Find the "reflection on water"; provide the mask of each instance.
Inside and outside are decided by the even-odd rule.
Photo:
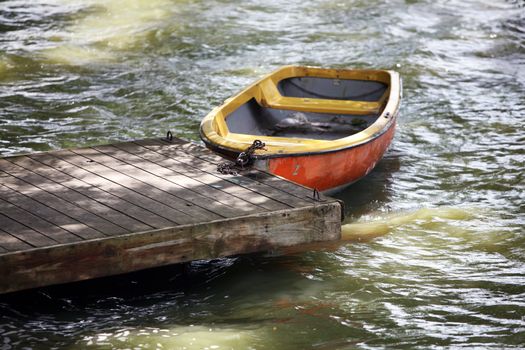
[[[114,278],[24,292],[0,298],[0,347],[7,349],[32,348],[268,349],[441,348],[521,348],[525,342],[525,182],[522,175],[525,164],[524,114],[525,110],[525,13],[520,1],[348,1],[314,0],[282,2],[228,1],[13,0],[0,3],[0,151],[3,155],[163,135],[168,128],[181,137],[198,140],[198,122],[212,108],[266,72],[284,64],[397,69],[403,77],[405,89],[398,130],[391,149],[371,175],[337,195],[346,202],[345,242],[335,247],[280,257],[258,255],[179,265]]]
[[[119,58],[121,51],[137,48],[146,50],[151,41],[162,41],[164,37],[164,30],[171,34],[174,30],[172,27],[177,23],[170,20],[177,18],[177,4],[169,0],[137,0],[133,1],[117,0],[111,1],[90,0],[86,1],[57,1],[55,5],[82,12],[81,16],[75,16],[70,25],[47,38],[55,44],[40,53],[51,63],[61,63],[76,65],[114,61]]]

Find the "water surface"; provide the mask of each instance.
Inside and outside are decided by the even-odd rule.
[[[13,1],[0,2],[0,155],[6,155],[161,136],[169,129],[177,136],[198,141],[198,123],[212,108],[265,73],[285,64],[304,64],[320,66],[395,69],[404,79],[404,96],[397,133],[392,146],[374,172],[339,195],[348,205],[344,242],[333,247],[287,256],[260,255],[185,264],[110,279],[20,293],[0,298],[0,349],[98,348],[103,349],[381,349],[388,348],[447,349],[455,348],[508,349],[525,347],[525,133],[525,10],[523,1],[486,0],[414,1],[332,1],[328,0],[276,1],[65,0]]]

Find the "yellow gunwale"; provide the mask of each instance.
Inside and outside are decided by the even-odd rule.
[[[319,152],[328,152],[347,148],[367,142],[383,133],[389,126],[396,115],[400,104],[401,85],[398,73],[387,70],[360,70],[330,69],[302,66],[284,66],[260,79],[236,95],[228,99],[220,106],[215,108],[202,120],[200,128],[201,136],[205,142],[220,148],[236,152],[242,152],[257,138],[266,144],[265,149],[256,151],[255,156],[314,153]],[[363,131],[350,136],[334,140],[321,140],[302,138],[293,138],[256,135],[238,134],[229,132],[226,122],[227,116],[253,98],[264,107],[323,113],[358,114],[365,115],[376,114],[384,107],[380,115],[375,122]],[[281,95],[277,89],[277,84],[284,79],[294,77],[307,77],[307,76],[338,79],[372,80],[384,83],[389,87],[381,99],[374,102],[305,98],[285,97]]]

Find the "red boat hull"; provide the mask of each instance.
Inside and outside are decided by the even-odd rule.
[[[267,170],[271,173],[282,177],[294,182],[319,191],[327,191],[339,189],[356,181],[368,174],[380,160],[390,144],[395,132],[395,119],[390,125],[388,130],[381,135],[364,144],[334,152],[296,156],[273,158],[268,159]]]

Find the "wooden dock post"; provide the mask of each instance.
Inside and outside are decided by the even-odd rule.
[[[151,139],[117,144],[11,157],[0,159],[0,277],[0,293],[119,274],[154,267],[200,259],[209,259],[340,239],[341,205],[337,200],[321,196],[320,200],[314,199],[310,190],[269,174],[254,170],[236,176],[217,174],[216,167],[223,159],[200,146],[179,140]]]

